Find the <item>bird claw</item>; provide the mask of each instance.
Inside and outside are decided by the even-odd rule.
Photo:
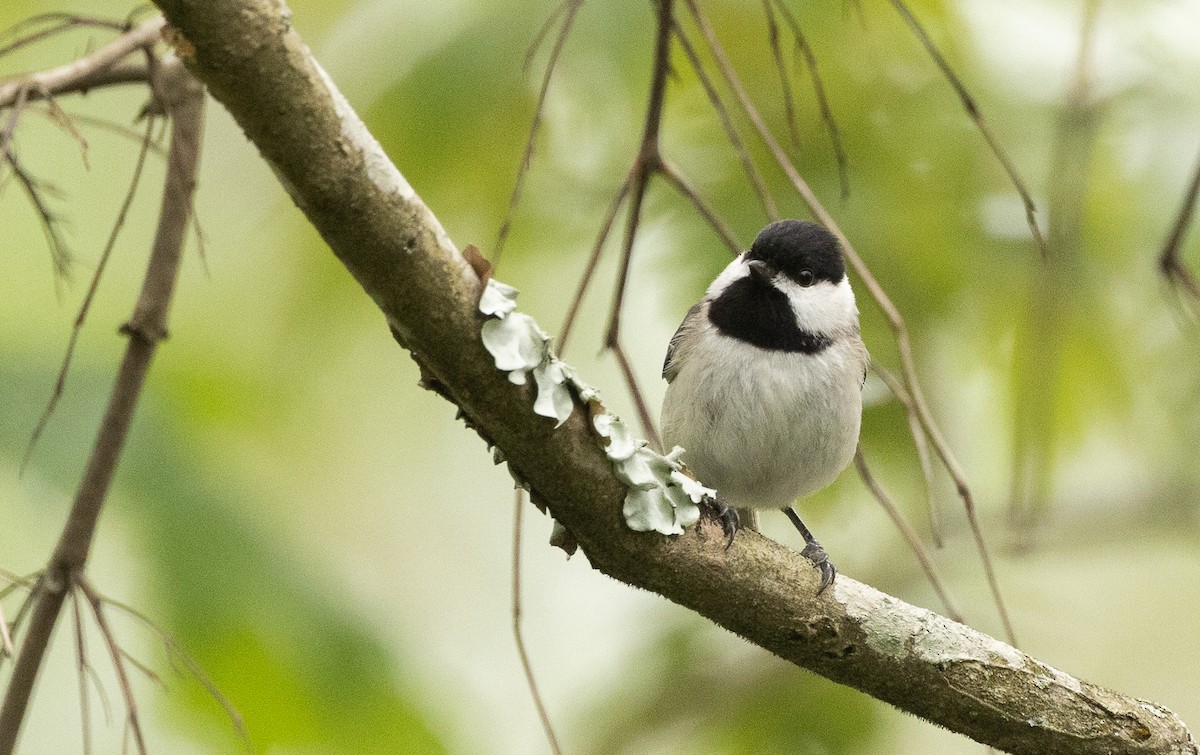
[[[835,566],[830,562],[827,554],[823,547],[814,539],[807,543],[801,554],[813,563],[820,572],[821,580],[817,594],[818,596],[834,582],[837,572]]]
[[[737,510],[727,505],[719,494],[714,498],[704,498],[705,502],[711,510],[713,517],[721,526],[727,541],[725,550],[732,546],[737,532],[740,528],[740,518]]]

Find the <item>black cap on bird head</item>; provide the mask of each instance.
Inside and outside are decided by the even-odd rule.
[[[804,278],[808,279],[806,285],[823,280],[836,284],[845,277],[845,267],[838,240],[828,230],[814,223],[796,220],[780,220],[767,225],[758,235],[746,255],[747,262],[757,260],[799,282]]]

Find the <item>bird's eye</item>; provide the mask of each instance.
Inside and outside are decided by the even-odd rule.
[[[806,287],[813,285],[815,278],[813,272],[809,270],[801,270],[798,276],[798,281],[801,286]]]

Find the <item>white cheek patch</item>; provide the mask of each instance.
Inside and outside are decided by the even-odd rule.
[[[837,284],[821,281],[809,287],[804,287],[782,275],[777,275],[772,282],[787,295],[799,327],[811,333],[828,334],[843,331],[856,323],[858,314],[855,298],[847,277],[843,277]]]

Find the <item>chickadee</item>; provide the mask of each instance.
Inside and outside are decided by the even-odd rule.
[[[660,421],[667,448],[677,444],[685,449],[683,460],[702,482],[718,490],[717,508],[731,545],[739,523],[736,508],[776,508],[784,510],[806,541],[803,553],[821,570],[821,592],[835,579],[836,571],[825,552],[792,507],[796,499],[830,485],[855,454],[860,430],[863,386],[869,357],[859,333],[858,312],[837,239],[820,225],[784,219],[763,228],[749,250],[731,262],[690,310],[669,344],[663,372],[668,384]]]

